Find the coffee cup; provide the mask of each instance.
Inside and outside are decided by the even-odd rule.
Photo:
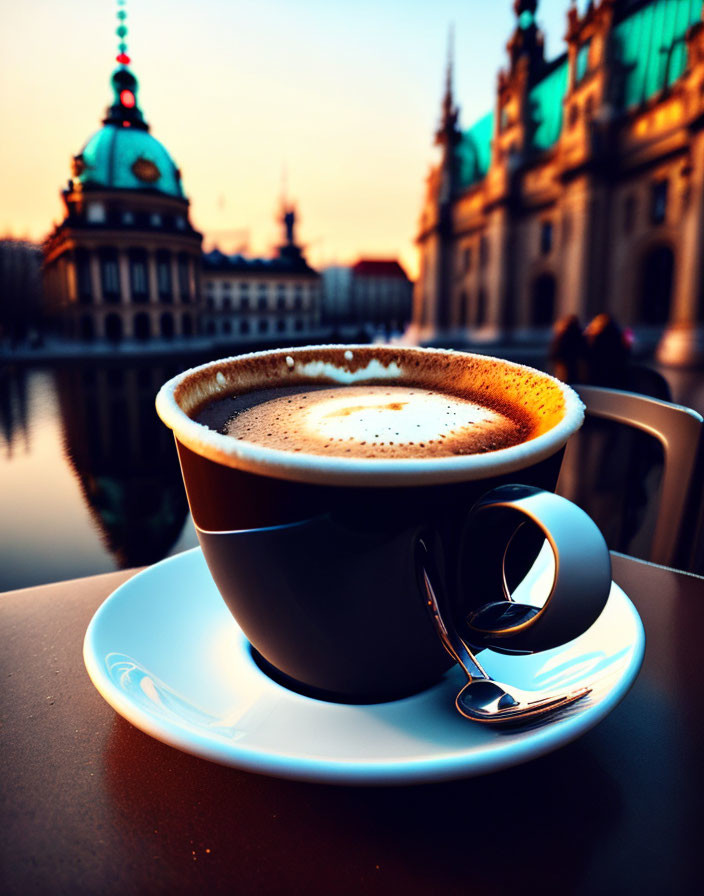
[[[581,634],[597,619],[607,600],[611,582],[610,555],[596,526],[581,509],[553,493],[566,441],[583,423],[583,407],[575,392],[548,374],[500,359],[450,351],[376,345],[307,347],[254,353],[208,363],[173,377],[157,394],[157,412],[173,431],[192,515],[209,571],[263,669],[283,685],[321,699],[364,703],[402,698],[435,684],[453,663],[438,638],[422,582],[422,557],[430,557],[447,612],[471,646],[509,652],[532,652],[556,647]],[[553,583],[541,606],[512,602],[510,588],[528,572],[542,544],[554,557]]]

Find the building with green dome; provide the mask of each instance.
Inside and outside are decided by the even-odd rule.
[[[99,129],[72,160],[72,176],[61,194],[66,216],[44,242],[44,289],[47,314],[56,332],[71,339],[110,341],[188,338],[197,333],[200,304],[201,234],[192,227],[180,172],[167,149],[150,132],[137,100],[138,86],[121,43],[120,64],[111,77],[113,100]]]
[[[442,159],[430,172],[416,240],[421,254],[410,337],[422,342],[487,340],[507,337],[544,338],[555,320],[575,314],[583,323],[606,311],[622,325],[637,328],[642,340],[658,344],[658,357],[667,364],[704,360],[704,29],[702,0],[594,0],[580,13],[573,2],[567,12],[565,52],[553,60],[545,59],[543,37],[537,22],[538,0],[513,0],[517,25],[507,45],[508,63],[498,76],[493,110],[467,129],[459,128],[450,65],[437,139]]]

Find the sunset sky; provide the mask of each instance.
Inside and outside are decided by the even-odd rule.
[[[128,0],[129,51],[140,86],[139,101],[153,134],[166,145],[182,172],[194,223],[206,236],[206,247],[218,243],[226,252],[247,241],[251,254],[268,254],[280,238],[275,218],[285,169],[288,195],[299,207],[299,236],[315,266],[354,261],[359,255],[399,257],[411,275],[416,273],[414,239],[427,170],[434,157],[432,139],[441,103],[449,24],[455,28],[455,88],[464,128],[493,105],[497,69],[506,63],[505,45],[514,24],[511,0],[203,0]],[[116,0],[25,0],[17,4],[4,1],[0,36],[0,234],[41,239],[61,215],[59,192],[69,175],[71,158],[98,127],[111,97],[108,79],[116,63]],[[541,0],[538,11],[550,57],[561,51],[568,0]]]

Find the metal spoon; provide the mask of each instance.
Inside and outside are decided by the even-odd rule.
[[[419,545],[426,557],[417,556],[427,596],[427,605],[439,636],[446,649],[462,668],[468,677],[468,682],[457,695],[455,705],[462,715],[472,720],[490,724],[518,724],[551,714],[581,699],[592,689],[584,687],[565,693],[556,694],[544,691],[527,691],[495,681],[486,673],[454,626],[449,626],[441,611],[436,594],[427,571],[428,551],[422,540]]]

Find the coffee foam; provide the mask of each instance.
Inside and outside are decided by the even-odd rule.
[[[178,441],[192,451],[216,463],[253,473],[303,482],[352,486],[394,486],[447,483],[507,474],[551,456],[583,422],[583,407],[574,390],[543,372],[498,358],[447,350],[376,345],[324,345],[270,350],[221,359],[178,374],[161,388],[156,401],[159,417],[172,429]],[[229,436],[199,421],[203,409],[222,399],[250,394],[254,391],[283,387],[311,389],[349,382],[349,376],[360,377],[359,383],[367,382],[374,371],[372,385],[418,386],[459,396],[512,416],[523,414],[531,425],[526,438],[503,450],[453,456],[417,458],[359,457],[349,454],[330,456],[270,448]],[[324,374],[315,381],[310,375],[311,363]]]
[[[322,455],[386,458],[437,457],[481,453],[507,447],[524,439],[529,431],[525,422],[482,404],[449,394],[417,387],[385,385],[345,386],[272,395],[271,391],[253,406],[235,413],[220,430],[233,437],[271,448]]]

